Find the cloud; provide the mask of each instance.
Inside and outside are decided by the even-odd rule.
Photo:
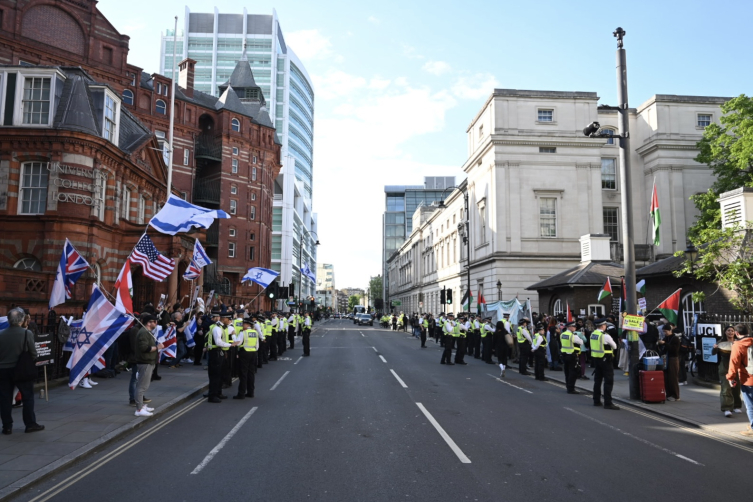
[[[423,65],[422,69],[427,72],[438,76],[447,73],[451,70],[451,66],[447,63],[443,61],[428,61]]]
[[[417,52],[417,49],[414,47],[409,45],[403,44],[402,51],[404,56],[410,59],[424,59],[425,57]]]
[[[310,59],[320,59],[328,57],[332,57],[333,53],[330,39],[321,34],[319,30],[314,29],[310,30],[303,30],[287,33],[285,37],[287,42],[293,49],[298,57],[303,60]]]
[[[317,99],[333,99],[347,97],[353,94],[353,92],[366,87],[367,82],[365,78],[348,74],[339,70],[331,70],[324,76],[312,75],[317,91],[316,96]]]
[[[374,16],[369,16],[367,20],[371,23],[377,25],[382,21]]]
[[[468,75],[462,76],[456,79],[451,88],[455,96],[462,99],[479,99],[487,97],[493,92],[494,88],[498,87],[499,83],[494,75],[487,73],[478,73],[473,75]]]
[[[382,90],[389,86],[391,82],[391,80],[379,78],[380,77],[375,77],[370,80],[369,85],[369,89],[377,89]]]

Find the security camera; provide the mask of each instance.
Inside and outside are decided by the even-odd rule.
[[[584,135],[588,137],[592,137],[598,132],[600,128],[600,124],[597,122],[593,122],[585,128],[583,130]]]

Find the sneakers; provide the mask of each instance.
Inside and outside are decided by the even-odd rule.
[[[740,430],[740,434],[748,437],[753,437],[753,431],[749,425],[745,430],[741,431]]]
[[[88,379],[84,378],[86,379],[82,379],[79,384],[79,387],[88,389],[92,389],[93,387],[89,384]]]
[[[152,400],[148,398],[145,396],[143,396],[142,401],[144,403],[148,403],[152,401]]]
[[[669,396],[671,397],[667,397],[666,400],[672,402],[676,401],[676,398]]]
[[[738,414],[742,413],[742,410],[738,408],[737,408],[733,410],[733,412]]]
[[[36,423],[26,427],[25,432],[25,433],[29,433],[36,432],[44,430],[45,427],[42,425]]]
[[[728,418],[732,418],[732,414],[731,412],[727,410],[728,411],[724,411],[724,416]]]
[[[154,408],[148,406],[144,406],[143,409],[147,409],[145,410],[151,413],[155,412],[154,411]]]
[[[134,414],[135,416],[140,417],[149,417],[153,416],[153,413],[148,411],[146,406],[141,409],[142,410],[137,410]]]
[[[91,379],[87,379],[89,384],[92,386],[95,386],[99,384],[95,381]]]

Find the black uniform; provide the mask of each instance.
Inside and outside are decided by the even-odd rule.
[[[457,348],[455,356],[455,364],[465,365],[464,358],[466,350],[467,333],[464,329],[464,323],[462,323],[461,328],[460,335],[457,339]]]
[[[302,333],[303,355],[306,356],[310,356],[310,342],[311,326],[306,326],[305,323],[306,319],[311,319],[304,317],[302,328]]]
[[[209,385],[208,396],[210,402],[219,402],[222,395],[222,377],[223,363],[226,358],[226,353],[221,348],[214,345],[213,331],[216,326],[222,329],[224,327],[220,321],[215,324],[211,325],[206,337],[206,346],[208,350],[208,369]]]
[[[234,399],[242,399],[246,397],[254,397],[255,383],[256,363],[257,353],[259,345],[258,340],[258,334],[253,330],[246,328],[247,334],[244,336],[252,336],[257,338],[257,351],[246,350],[242,346],[238,348],[239,370],[239,379],[238,392]],[[251,319],[243,323],[251,326]]]
[[[447,333],[442,330],[442,341],[444,349],[441,360],[441,364],[453,365],[452,358],[452,353],[454,338],[451,333]],[[449,322],[448,320],[444,323]]]

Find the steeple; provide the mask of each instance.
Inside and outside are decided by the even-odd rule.
[[[243,52],[240,59],[237,63],[228,81],[218,86],[221,95],[224,94],[228,87],[232,87],[242,102],[246,104],[257,104],[265,107],[266,103],[261,88],[256,84],[246,53],[246,43],[244,40],[243,47]]]

